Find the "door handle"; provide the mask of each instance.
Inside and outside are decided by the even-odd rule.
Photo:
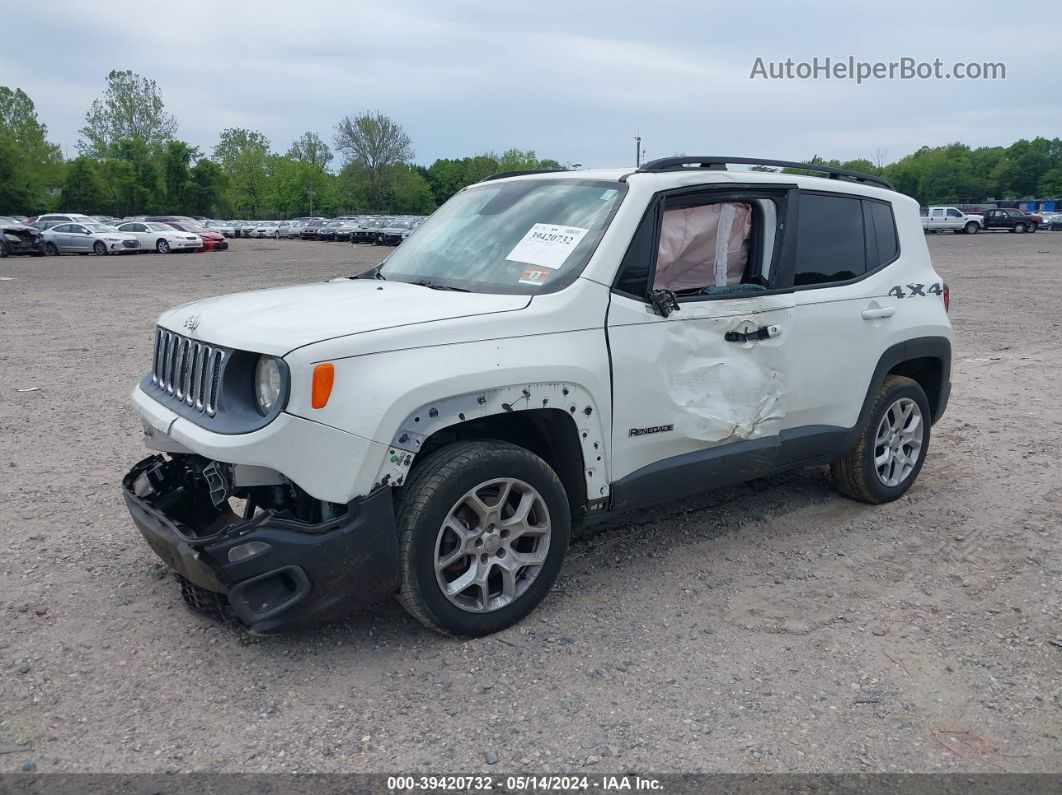
[[[777,325],[770,325],[757,328],[747,332],[729,331],[724,334],[725,341],[732,342],[753,342],[767,339],[779,336],[783,330]]]
[[[868,308],[862,312],[863,319],[869,320],[887,318],[892,317],[895,313],[895,307],[886,307]]]

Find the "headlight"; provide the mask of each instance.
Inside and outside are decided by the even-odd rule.
[[[255,397],[258,410],[263,416],[269,414],[276,405],[281,393],[282,377],[280,366],[277,360],[273,357],[263,355],[258,360],[255,372]]]

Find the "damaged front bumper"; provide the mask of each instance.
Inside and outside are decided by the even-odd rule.
[[[273,510],[262,510],[249,519],[241,519],[225,504],[216,508],[205,479],[190,476],[187,465],[156,455],[140,461],[123,479],[123,492],[132,519],[151,548],[181,578],[183,595],[191,607],[227,619],[234,619],[257,634],[280,632],[343,616],[397,588],[398,547],[390,489],[385,489],[347,504],[345,513],[318,523],[303,522]]]

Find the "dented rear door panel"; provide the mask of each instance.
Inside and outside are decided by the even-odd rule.
[[[682,300],[681,308],[665,318],[652,311],[644,302],[613,293],[608,316],[608,336],[613,369],[613,482],[669,458],[753,440],[774,440],[774,444],[757,445],[756,468],[768,473],[777,459],[777,438],[785,422],[787,378],[785,352],[794,303],[792,293],[708,300]],[[766,326],[777,326],[778,336],[749,342],[728,342],[724,336],[731,331],[746,332]]]

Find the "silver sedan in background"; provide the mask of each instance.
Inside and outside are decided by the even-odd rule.
[[[48,255],[56,255],[70,253],[101,255],[123,253],[137,253],[140,249],[140,242],[134,235],[122,232],[111,226],[98,223],[60,223],[42,232],[45,250]]]

